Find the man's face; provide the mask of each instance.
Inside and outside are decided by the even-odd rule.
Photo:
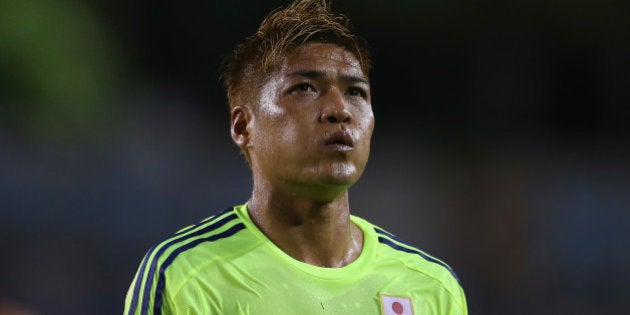
[[[353,54],[334,44],[310,43],[292,50],[286,57],[279,70],[275,72],[261,89],[258,106],[253,112],[249,130],[250,136],[248,151],[255,176],[263,176],[269,182],[276,185],[311,187],[336,187],[346,189],[358,180],[363,171],[369,156],[370,141],[374,125],[374,118],[371,105],[370,87],[357,59]]]

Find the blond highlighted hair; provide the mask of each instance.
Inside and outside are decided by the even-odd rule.
[[[342,15],[330,12],[330,3],[325,0],[296,0],[285,8],[273,11],[265,17],[256,33],[237,46],[228,60],[223,73],[223,77],[230,109],[237,105],[257,106],[255,100],[263,84],[278,67],[286,55],[298,46],[311,42],[332,43],[340,46],[354,54],[358,60],[365,75],[368,76],[371,66],[370,54],[365,43],[362,39],[351,33],[348,19]]]

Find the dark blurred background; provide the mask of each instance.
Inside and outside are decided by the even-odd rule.
[[[348,16],[373,49],[375,67],[371,76],[376,123],[371,160],[361,182],[351,189],[351,211],[378,224],[450,264],[457,271],[466,291],[471,314],[620,314],[630,307],[630,2],[570,0],[467,1],[463,0],[419,1],[338,0],[332,7]],[[237,42],[254,32],[264,15],[286,1],[0,0],[0,314],[121,314],[127,288],[145,251],[156,241],[180,228],[247,199],[251,185],[249,170],[229,136],[228,109],[219,76],[221,63]]]

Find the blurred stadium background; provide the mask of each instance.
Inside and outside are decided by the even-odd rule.
[[[377,223],[449,263],[457,272],[466,290],[471,314],[619,314],[630,308],[630,2],[570,0],[465,1],[461,0],[338,1],[332,7],[346,14],[373,49],[375,65],[372,75],[373,103],[377,121],[371,159],[363,179],[351,191],[351,211]],[[158,239],[229,206],[246,201],[251,187],[248,168],[229,138],[227,105],[219,78],[220,63],[238,41],[253,33],[263,16],[286,1],[194,1],[0,0],[0,314],[121,314],[125,292],[145,251]]]

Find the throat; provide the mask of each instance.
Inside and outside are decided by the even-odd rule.
[[[319,209],[319,211],[300,211],[296,208],[273,207],[260,209],[253,199],[248,204],[248,210],[253,221],[264,234],[281,250],[296,260],[316,266],[330,268],[337,268],[345,266],[355,261],[360,255],[363,245],[363,233],[350,219],[348,209]]]
[[[359,228],[350,222],[346,233],[334,237],[332,233],[321,237],[299,233],[292,233],[294,242],[282,244],[276,244],[290,256],[297,260],[316,266],[328,268],[338,268],[346,266],[353,262],[360,256],[363,245],[363,235]]]

